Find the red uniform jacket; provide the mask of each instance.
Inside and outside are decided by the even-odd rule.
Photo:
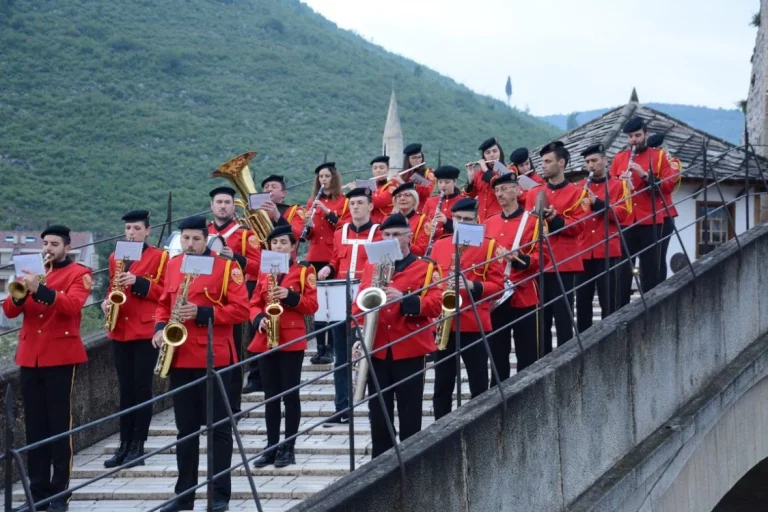
[[[416,256],[424,256],[429,240],[429,231],[431,227],[425,215],[414,210],[405,216],[408,218],[412,234],[410,249]]]
[[[596,202],[591,206],[592,212],[584,222],[585,226],[580,239],[583,260],[605,259],[605,216],[607,212],[609,225],[609,257],[621,257],[622,252],[621,241],[618,231],[617,218],[620,226],[631,213],[631,203],[628,199],[630,194],[627,182],[608,176],[609,200],[615,212],[615,217],[605,209],[605,186],[606,178],[600,179],[593,179],[590,183],[589,188],[596,196]],[[576,185],[583,189],[586,180],[582,180]]]
[[[91,291],[92,285],[92,273],[89,268],[68,259],[55,265],[45,277],[46,285],[40,285],[38,291],[17,303],[9,297],[3,302],[3,311],[8,318],[14,318],[24,314],[16,357],[16,365],[23,367],[46,367],[82,363],[87,361],[87,355],[80,335],[81,311]]]
[[[354,255],[356,259],[351,278],[360,278],[368,260],[364,246],[364,242],[373,242],[382,240],[382,236],[378,225],[369,221],[358,229],[351,222],[345,224],[334,233],[334,254],[329,264],[332,270],[331,275],[338,279],[346,279]]]
[[[521,186],[518,201],[519,205],[530,210],[535,206],[532,201],[535,201],[535,196],[541,188],[537,187],[530,190],[523,190]],[[530,171],[524,176],[526,176],[535,182],[541,185],[547,185],[540,175],[534,171]],[[518,168],[513,164],[511,164],[507,167],[514,172],[519,178],[520,174]],[[534,197],[529,202],[528,197]]]
[[[307,349],[306,331],[304,315],[313,315],[317,312],[318,306],[315,269],[310,265],[291,264],[288,273],[278,275],[276,282],[278,286],[288,288],[289,292],[287,298],[279,301],[283,308],[279,323],[279,344],[283,345],[303,337],[300,341],[279,349],[286,351],[302,351]],[[248,348],[249,352],[260,353],[268,351],[266,332],[258,332],[258,326],[262,319],[266,316],[264,311],[267,305],[268,295],[268,277],[267,273],[262,273],[250,302],[250,315],[253,321],[253,330],[255,334],[251,343]]]
[[[672,192],[667,193],[663,193],[664,199],[669,208],[671,217],[677,217],[678,215],[673,199],[672,193],[678,190],[681,181],[682,167],[683,169],[682,162],[677,158],[672,156],[665,151],[661,150],[660,153],[666,157],[673,174],[676,174],[676,179],[673,179],[675,185]],[[658,164],[657,173],[660,166]]]
[[[394,360],[418,357],[422,357],[435,351],[434,329],[430,328],[420,330],[431,323],[441,313],[441,289],[435,285],[415,295],[405,297],[400,301],[387,306],[379,310],[379,317],[373,346],[374,350],[389,345],[389,349],[383,349],[371,354],[378,359],[385,359],[390,349]],[[389,286],[406,293],[418,290],[441,278],[439,267],[428,260],[420,258],[411,253],[402,260],[395,263],[395,270]],[[369,263],[365,268],[360,287],[360,293],[371,285],[374,266]],[[353,314],[362,313],[355,302],[352,302]],[[359,317],[358,321],[363,325],[366,320],[366,316]]]
[[[491,308],[493,301],[498,299],[503,286],[503,264],[498,260],[490,261],[495,255],[497,249],[496,240],[486,237],[482,246],[478,247],[469,246],[461,251],[460,262],[460,267],[467,279],[476,283],[472,295],[477,306],[477,310],[483,330],[487,333],[492,330],[490,315]],[[452,239],[452,235],[447,235],[434,243],[433,258],[441,268],[443,277],[451,278],[451,264],[455,256],[455,246]],[[478,320],[471,306],[471,302],[466,290],[461,290],[460,295],[462,303],[460,317],[460,332],[479,332]],[[454,282],[446,281],[444,287],[454,286]],[[456,330],[455,316],[451,329]]]
[[[387,216],[391,215],[393,208],[393,200],[392,193],[397,185],[391,181],[381,181],[377,183],[377,190],[372,193],[372,198],[373,210],[371,214],[371,219],[373,223],[380,224]]]
[[[430,184],[420,184],[418,183],[414,186],[419,196],[419,204],[417,208],[418,211],[423,211],[424,206],[434,190],[436,181],[434,175],[434,169],[428,168],[425,172],[424,178],[428,180]]]
[[[671,195],[679,178],[679,173],[672,169],[664,152],[657,149],[647,148],[635,155],[634,161],[640,165],[645,172],[650,172],[649,169],[653,168],[654,182],[657,188],[654,194],[654,205],[651,200],[651,191],[647,181],[632,171],[632,182],[635,190],[631,191],[632,213],[626,220],[624,225],[638,224],[643,225],[650,225],[654,224],[653,211],[655,207],[657,225],[661,224],[664,218],[668,216],[660,196],[663,195],[668,206],[671,206]],[[617,178],[627,170],[631,152],[629,148],[617,153],[611,164],[610,175]]]
[[[452,233],[453,229],[452,222],[452,214],[451,209],[455,203],[467,196],[457,190],[453,195],[445,197],[441,205],[441,211],[447,218],[446,224],[440,223],[437,226],[436,232],[434,235],[434,241],[440,238],[447,233]],[[432,223],[440,197],[439,195],[430,197],[427,201],[422,212],[427,216],[427,220]]]
[[[172,368],[206,368],[208,321],[213,319],[213,334],[214,366],[221,367],[237,361],[237,355],[234,345],[232,326],[249,320],[248,299],[243,272],[236,261],[227,259],[206,251],[207,254],[215,258],[212,275],[201,275],[191,281],[187,301],[198,306],[197,318],[184,322],[188,335],[186,342],[177,348],[172,364]],[[180,270],[184,257],[183,253],[171,259],[168,264],[164,288],[155,313],[155,332],[161,330],[168,322],[185,276]]]
[[[326,262],[330,261],[333,255],[334,241],[334,232],[337,226],[341,225],[345,220],[348,215],[348,200],[344,195],[340,195],[333,199],[329,199],[327,196],[323,195],[320,200],[331,212],[327,215],[320,208],[316,208],[313,217],[314,226],[308,230],[307,240],[309,243],[309,247],[306,260],[312,262]],[[311,211],[313,201],[311,198],[307,205],[307,212]]]
[[[476,198],[478,202],[478,220],[481,224],[487,218],[500,212],[501,208],[495,195],[492,184],[493,179],[498,175],[494,170],[485,170],[484,172],[478,171],[475,173],[473,182],[466,185],[466,194],[470,197]]]
[[[514,308],[525,308],[539,305],[539,296],[536,276],[539,270],[539,248],[536,242],[539,238],[538,218],[529,214],[520,239],[519,248],[520,259],[525,263],[515,261],[510,264],[505,260],[501,260],[505,273],[509,267],[510,280],[515,284],[515,292],[510,299],[510,305]],[[486,220],[486,235],[495,238],[499,247],[503,249],[494,255],[498,256],[512,249],[518,230],[522,221],[524,211],[521,206],[507,217],[503,212]]]
[[[556,216],[552,221],[547,222],[548,232],[548,238],[557,268],[561,272],[579,272],[583,270],[583,260],[580,254],[580,246],[579,239],[586,226],[582,220],[591,212],[588,202],[585,204],[581,201],[587,193],[566,180],[557,185],[547,184],[544,189],[550,205],[555,208]],[[549,250],[545,245],[544,252],[545,265],[544,272],[555,272],[555,268],[552,264]]]
[[[145,244],[143,252],[140,260],[128,263],[127,271],[136,276],[136,284],[127,287],[123,290],[127,298],[126,302],[119,307],[119,313],[114,330],[106,332],[109,338],[118,341],[149,340],[153,337],[157,302],[162,294],[168,257],[168,253],[160,249]],[[113,252],[109,258],[109,276],[110,284],[107,294],[111,291],[113,279],[115,274],[116,265]]]
[[[233,218],[223,226],[218,226],[212,221],[208,226],[208,230],[209,234],[217,234],[225,237],[226,245],[232,249],[234,253],[234,258],[245,272],[247,280],[255,280],[260,270],[261,252],[262,247],[255,233],[239,225]]]

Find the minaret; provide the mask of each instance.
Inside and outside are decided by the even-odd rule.
[[[401,170],[404,146],[403,135],[398,110],[396,96],[393,88],[391,95],[383,137],[382,154],[390,155],[390,171]]]

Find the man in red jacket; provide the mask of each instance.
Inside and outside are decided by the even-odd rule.
[[[513,172],[494,180],[494,192],[503,212],[486,219],[487,236],[495,238],[499,248],[494,256],[506,255],[503,260],[505,280],[514,287],[512,295],[499,303],[491,312],[491,321],[493,332],[489,337],[491,352],[499,377],[503,381],[510,377],[511,330],[513,332],[518,373],[538,359],[538,336],[536,318],[536,310],[539,304],[538,284],[536,279],[539,269],[539,251],[536,241],[539,237],[537,218],[524,210],[518,201],[521,191]],[[491,385],[495,385],[495,377],[491,375]],[[500,301],[504,295],[494,298],[495,302]]]
[[[551,332],[553,315],[559,346],[567,342],[573,337],[573,293],[577,273],[584,271],[580,251],[579,237],[584,229],[584,219],[589,212],[589,204],[583,204],[581,200],[587,194],[565,179],[564,172],[570,158],[569,152],[560,140],[546,145],[539,151],[542,161],[543,177],[548,182],[544,189],[548,202],[544,212],[548,230],[544,250],[544,289],[543,322],[544,328],[543,353],[547,354],[552,351],[552,337]],[[558,273],[563,285],[561,289]]]
[[[441,291],[436,285],[415,294],[411,294],[441,279],[439,268],[433,262],[416,256],[410,251],[412,232],[408,220],[402,214],[392,214],[380,226],[384,239],[396,239],[404,258],[393,263],[392,280],[384,288],[388,305],[379,310],[379,316],[373,344],[371,373],[375,372],[381,390],[399,382],[395,388],[384,393],[385,411],[380,407],[378,399],[374,398],[369,401],[372,442],[372,457],[377,457],[393,446],[387,425],[394,423],[394,397],[398,399],[399,435],[401,442],[421,430],[423,391],[425,356],[434,351],[434,336],[431,328],[426,328],[441,312]],[[360,288],[360,294],[372,284],[374,266],[369,262],[365,267]],[[369,376],[368,383],[368,394],[373,397],[376,390]],[[355,303],[353,307],[353,314],[362,313]],[[362,316],[363,323],[368,320]]]
[[[460,277],[457,295],[462,303],[458,322],[456,317],[445,318],[438,326],[438,344],[442,335],[448,336],[444,349],[438,348],[435,359],[435,386],[433,402],[435,420],[451,412],[452,404],[452,395],[456,382],[456,365],[454,357],[457,349],[457,326],[460,334],[461,356],[467,371],[471,395],[474,398],[488,389],[488,355],[481,339],[480,326],[485,334],[491,331],[491,301],[501,291],[503,284],[503,268],[498,260],[490,261],[495,255],[497,245],[493,238],[486,237],[481,247],[459,246],[460,262],[455,264],[455,247],[452,234],[447,234],[434,244],[434,259],[441,269],[443,276],[448,277],[445,288],[455,290],[455,279],[451,277],[457,267],[463,272],[467,282]],[[477,224],[477,201],[471,198],[463,198],[452,207],[453,219],[458,223]],[[475,302],[477,313],[473,310],[470,295]],[[447,358],[451,361],[441,362]]]
[[[76,365],[88,361],[80,334],[81,311],[92,289],[92,273],[90,269],[67,258],[71,246],[70,229],[56,224],[47,228],[41,234],[44,256],[48,258],[47,273],[40,276],[27,271],[20,279],[28,293],[17,298],[8,297],[3,303],[3,310],[8,319],[24,315],[15,362],[20,368],[20,384],[25,414],[26,444],[34,443],[71,429],[73,425],[71,396],[74,382]],[[40,501],[66,490],[71,476],[72,441],[70,436],[29,451],[27,467],[33,500]],[[60,512],[67,511],[70,494],[50,501],[49,511]]]
[[[267,213],[275,227],[286,225],[290,225],[296,238],[300,237],[304,223],[305,210],[300,204],[288,204],[284,203],[287,193],[285,181],[284,177],[280,175],[271,175],[262,180],[261,184],[262,192],[271,194],[271,200],[265,202],[262,208]]]
[[[629,189],[625,182],[607,175],[607,161],[602,143],[590,146],[581,153],[590,176],[578,184],[580,188],[587,191],[587,196],[581,201],[589,201],[593,213],[587,217],[581,239],[584,270],[577,278],[576,306],[577,312],[577,328],[581,333],[593,325],[593,300],[596,287],[601,310],[601,319],[616,311],[618,303],[616,279],[617,271],[614,267],[619,263],[622,251],[619,226],[631,213],[629,197]],[[613,211],[606,208],[606,191],[608,195],[608,203]],[[606,244],[608,256],[606,260]],[[606,282],[606,272],[609,276]]]
[[[648,147],[647,143],[648,133],[644,120],[636,116],[627,122],[623,129],[628,139],[628,148],[618,153],[611,162],[610,175],[628,181],[631,192],[632,214],[625,222],[629,228],[624,231],[629,253],[629,263],[639,258],[641,288],[643,292],[647,293],[661,282],[662,262],[667,259],[660,242],[662,238],[662,228],[669,214],[661,197],[670,197],[677,181],[678,173],[671,168],[668,160],[661,150]],[[631,294],[632,264],[625,264],[621,269],[620,286],[621,307],[629,302]],[[633,146],[636,152],[630,163]]]
[[[113,285],[117,283],[127,298],[120,307],[114,329],[107,331],[107,335],[112,341],[114,363],[118,378],[121,411],[152,399],[153,372],[157,359],[157,351],[152,345],[151,340],[154,334],[154,314],[163,289],[168,253],[160,249],[148,245],[146,241],[151,231],[149,225],[150,211],[136,210],[124,214],[122,219],[125,223],[125,235],[127,240],[144,244],[140,260],[126,262],[122,272],[116,276],[117,265],[113,252],[109,258],[109,281],[108,296],[113,290]],[[147,438],[153,407],[147,406],[141,409],[120,417],[120,445],[114,456],[104,462],[105,467],[110,468],[133,462],[144,454],[144,443]],[[102,301],[102,309],[106,315],[109,309],[109,299]],[[135,465],[145,465],[143,459]]]
[[[204,217],[191,217],[179,223],[183,253],[170,260],[163,291],[155,313],[155,333],[152,343],[159,349],[164,343],[163,330],[172,319],[172,312],[179,314],[177,319],[187,330],[187,340],[176,348],[169,375],[171,389],[176,389],[206,375],[208,327],[209,320],[213,325],[214,368],[221,369],[238,360],[233,338],[233,325],[249,320],[249,305],[243,272],[237,262],[214,254],[206,246],[208,231]],[[179,440],[193,433],[206,423],[206,401],[205,384],[201,383],[173,395],[174,414]],[[198,435],[176,446],[177,467],[179,475],[174,491],[178,495],[197,485],[200,441]],[[232,453],[231,426],[228,422],[214,428],[213,453],[215,474],[230,468]],[[181,270],[186,255],[200,255],[214,258],[212,273],[191,278],[185,303],[179,302],[186,276]],[[227,474],[214,481],[213,512],[227,511],[231,492],[231,475]],[[195,496],[193,492],[176,499],[159,510],[166,512],[194,509]],[[224,418],[227,413],[220,396],[214,399],[214,421]],[[225,386],[229,385],[232,372],[221,372]]]

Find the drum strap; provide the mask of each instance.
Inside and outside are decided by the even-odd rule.
[[[235,223],[230,229],[223,234],[221,236],[226,240],[233,234],[241,227],[238,223]]]
[[[342,245],[352,245],[352,251],[348,273],[353,276],[354,276],[356,268],[360,245],[371,242],[375,234],[378,224],[375,224],[370,228],[369,233],[366,239],[348,240],[348,234],[350,223],[345,223],[342,228]]]

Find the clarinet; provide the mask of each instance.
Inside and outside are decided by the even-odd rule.
[[[314,202],[318,201],[322,195],[324,190],[324,186],[321,186],[313,202],[313,205],[309,213],[308,219],[313,219],[315,213],[316,207],[314,204]],[[308,234],[309,228],[308,223],[305,219],[305,224],[301,233],[300,238],[301,241],[306,241]]]
[[[590,171],[587,178],[586,179],[584,185],[583,190],[587,190],[589,187],[593,178],[593,171]]]
[[[430,254],[434,244],[434,236],[436,231],[437,225],[437,221],[435,220],[437,213],[439,213],[445,194],[441,193],[438,200],[436,208],[435,215],[432,221],[432,228],[429,239],[427,248],[425,254],[427,258]]]

